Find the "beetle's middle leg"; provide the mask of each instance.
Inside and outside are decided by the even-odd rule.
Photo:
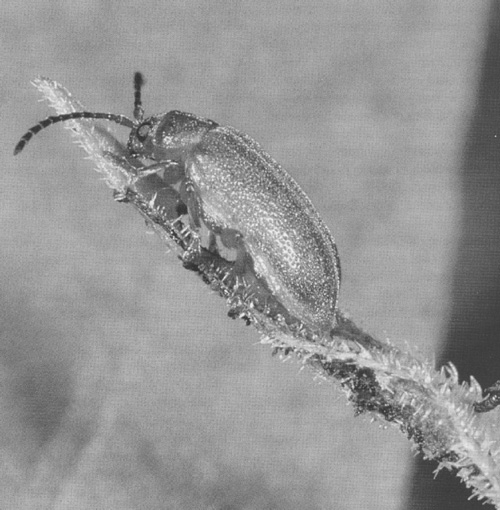
[[[202,253],[201,240],[198,234],[201,228],[201,206],[197,198],[193,184],[188,179],[182,179],[180,187],[180,196],[187,207],[190,225],[191,230],[195,233],[190,244],[183,255],[183,262],[185,265],[196,264],[200,258]]]
[[[180,192],[176,191],[173,186],[179,183],[184,177],[184,167],[179,163],[172,160],[167,160],[151,164],[153,165],[139,167],[135,169],[136,178],[135,181],[136,188],[141,192],[152,195],[155,205],[161,208],[169,220],[174,220],[187,213],[187,208],[182,199]],[[163,177],[158,174],[163,171]]]
[[[236,251],[236,256],[233,267],[233,272],[236,277],[242,277],[246,274],[247,269],[253,267],[253,261],[248,253],[241,234],[238,230],[213,224],[205,217],[202,206],[193,185],[189,180],[186,179],[181,182],[180,192],[182,200],[186,203],[189,214],[191,228],[196,232],[200,231],[204,222],[208,230],[208,251],[215,253],[219,253],[217,246],[217,236],[219,236],[220,241],[225,248]],[[201,247],[199,235],[195,237],[197,243],[190,246],[185,255],[190,263],[195,261],[197,256],[201,256]]]

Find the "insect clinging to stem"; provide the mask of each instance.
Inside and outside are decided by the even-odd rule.
[[[234,253],[234,274],[243,278],[247,275],[263,279],[277,300],[297,319],[314,331],[328,332],[335,326],[340,278],[340,263],[336,245],[328,229],[307,196],[291,176],[249,136],[231,127],[225,127],[209,119],[192,114],[174,110],[145,118],[141,98],[141,89],[144,81],[141,73],[134,73],[134,120],[122,115],[105,113],[77,112],[49,117],[29,129],[16,146],[13,153],[18,154],[36,133],[53,124],[69,120],[84,119],[108,120],[131,129],[127,145],[127,157],[150,161],[137,168],[130,166],[137,179],[161,172],[166,186],[175,186],[188,213],[190,228],[194,231],[208,230],[207,249],[214,252],[228,250]],[[184,255],[185,263],[195,263],[201,255],[200,237],[196,236]]]

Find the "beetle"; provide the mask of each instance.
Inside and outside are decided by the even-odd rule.
[[[225,127],[207,118],[175,110],[145,118],[141,100],[142,73],[134,73],[135,100],[134,105],[134,121],[125,116],[106,113],[78,112],[49,117],[32,127],[17,144],[14,153],[19,153],[34,135],[44,128],[55,123],[73,119],[102,119],[117,123],[131,129],[127,145],[128,156],[150,161],[139,168],[131,167],[138,179],[161,172],[167,185],[176,185],[189,216],[190,227],[197,233],[204,227],[208,230],[208,250],[216,252],[225,248],[234,254],[234,275],[242,277],[250,273],[265,280],[273,295],[292,315],[314,331],[328,332],[334,327],[341,273],[337,247],[329,231],[308,197],[291,176],[249,136],[231,127]],[[184,263],[195,263],[201,255],[201,244],[194,241],[185,254]]]

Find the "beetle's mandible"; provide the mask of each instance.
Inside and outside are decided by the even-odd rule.
[[[122,115],[102,113],[79,112],[49,117],[33,127],[22,137],[15,149],[15,154],[21,151],[32,136],[51,124],[72,119],[105,119],[131,128],[127,148],[130,156],[151,161],[135,170],[138,179],[162,171],[165,186],[176,187],[183,210],[187,210],[190,226],[196,233],[207,228],[206,248],[217,253],[228,250],[233,252],[235,275],[243,278],[248,274],[264,279],[274,296],[292,315],[314,331],[327,332],[334,327],[340,280],[340,265],[336,245],[329,231],[309,199],[292,177],[249,136],[231,127],[224,127],[211,120],[175,110],[144,119],[141,97],[142,75],[136,72],[134,79],[135,87],[134,121]],[[186,261],[194,264],[201,253],[201,245],[194,243],[185,254]]]

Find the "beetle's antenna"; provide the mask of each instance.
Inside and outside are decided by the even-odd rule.
[[[71,113],[48,117],[31,128],[24,134],[14,149],[14,155],[16,155],[23,150],[23,149],[33,136],[43,129],[55,123],[69,120],[85,118],[86,119],[103,119],[111,121],[130,128],[134,127],[134,122],[125,116],[107,113],[79,112],[73,112]]]
[[[144,84],[144,79],[142,73],[136,72],[134,75],[134,119],[138,122],[142,122],[144,115],[144,110],[142,106],[141,93],[141,89]]]

